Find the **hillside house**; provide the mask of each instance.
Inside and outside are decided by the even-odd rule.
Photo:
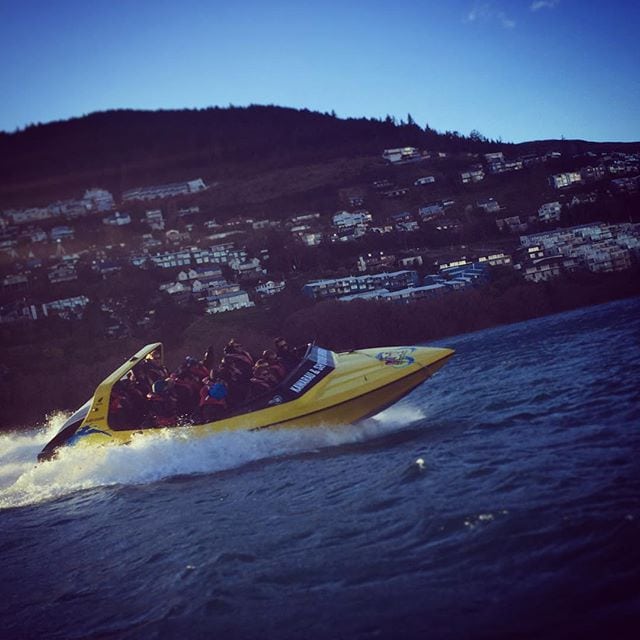
[[[423,257],[419,255],[415,255],[413,256],[408,256],[400,258],[397,261],[398,266],[405,267],[403,268],[419,267],[423,265]]]
[[[613,189],[616,193],[634,193],[640,190],[640,176],[636,176],[634,177],[626,177],[613,179],[611,182]]]
[[[260,219],[262,220],[257,220],[252,223],[252,229],[256,231],[265,230],[273,228],[276,228],[280,226],[280,221],[275,221],[267,219]]]
[[[571,200],[568,204],[569,207],[574,207],[580,205],[588,204],[592,204],[596,202],[597,198],[597,192],[589,192],[591,193],[574,194]]]
[[[373,182],[373,188],[379,191],[390,189],[389,188],[393,187],[393,183],[390,180],[386,179],[382,179]]]
[[[383,269],[393,266],[396,260],[394,255],[387,255],[381,251],[377,253],[369,253],[366,255],[359,256],[356,262],[356,266],[359,272],[363,273],[367,271]]]
[[[583,182],[592,182],[596,181],[601,180],[606,177],[607,172],[607,168],[601,164],[597,166],[587,166],[580,169],[580,175]]]
[[[101,275],[103,279],[110,275],[112,275],[121,271],[121,266],[117,263],[113,261],[105,259],[93,261],[92,270]]]
[[[441,202],[432,202],[423,205],[418,209],[418,213],[422,221],[430,220],[438,217],[444,215],[445,209]]]
[[[332,298],[379,289],[396,290],[416,285],[418,281],[418,275],[416,271],[410,270],[358,276],[348,276],[343,278],[319,280],[310,282],[303,286],[302,293],[306,296],[316,300]]]
[[[131,265],[138,267],[142,267],[149,263],[161,268],[166,269],[187,266],[191,266],[191,253],[187,250],[180,250],[182,251],[158,253],[154,255],[133,256],[131,259]]]
[[[332,225],[340,231],[349,229],[362,228],[364,231],[372,220],[371,214],[368,211],[362,210],[351,213],[344,211],[336,213],[332,218]]]
[[[255,291],[258,296],[263,297],[268,297],[273,296],[285,290],[286,284],[286,280],[278,281],[270,280],[264,283],[261,283],[255,287]]]
[[[297,240],[303,244],[308,247],[318,246],[323,242],[324,238],[324,234],[320,232],[308,231],[296,233]]]
[[[353,194],[347,196],[347,202],[350,207],[360,207],[364,205],[365,200],[364,196],[360,194],[358,195]]]
[[[371,233],[374,233],[380,235],[391,233],[394,231],[394,227],[391,225],[375,225],[377,226],[372,226],[367,230]]]
[[[86,190],[82,199],[83,203],[85,203],[88,209],[101,213],[112,210],[115,206],[115,202],[112,194],[107,190],[99,188],[92,188]]]
[[[143,187],[137,187],[124,192],[122,198],[125,201],[140,200],[148,200],[173,197],[183,195],[187,195],[204,191],[207,187],[201,178],[189,181]]]
[[[556,189],[562,189],[573,185],[582,183],[582,178],[580,172],[576,171],[568,172],[557,174],[550,176],[549,181],[551,186]]]
[[[23,274],[10,274],[3,277],[1,285],[3,290],[8,291],[23,291],[28,287],[29,281],[27,276]]]
[[[409,192],[409,188],[396,188],[389,190],[382,193],[383,197],[391,199],[394,198],[399,198],[405,196]]]
[[[54,242],[73,239],[75,235],[75,232],[73,228],[68,226],[55,226],[50,231],[50,239]]]
[[[562,258],[558,256],[550,256],[550,257],[538,259],[527,265],[524,264],[522,273],[524,278],[532,282],[548,281],[560,275],[562,271]]]
[[[408,303],[418,300],[430,298],[446,293],[447,287],[440,283],[436,283],[407,288],[386,293],[380,299],[387,301],[399,303]]]
[[[490,266],[508,266],[512,264],[512,258],[509,254],[505,254],[504,252],[494,254],[490,254],[483,256],[478,257],[477,262],[480,264],[486,264]]]
[[[192,290],[190,285],[183,282],[171,282],[159,286],[159,289],[167,294],[179,304],[185,303],[191,298]]]
[[[505,230],[511,233],[520,233],[526,231],[528,227],[528,223],[521,220],[520,216],[511,216],[501,219],[496,219],[496,224],[499,230],[501,231]]]
[[[47,276],[51,284],[76,281],[78,277],[75,267],[69,264],[62,264],[51,269]]]
[[[484,158],[486,163],[490,165],[497,162],[504,162],[505,160],[503,152],[493,152],[484,154]]]
[[[106,217],[102,219],[103,224],[111,226],[125,226],[131,223],[131,216],[127,213],[114,212],[114,214]]]
[[[500,207],[499,203],[492,197],[489,198],[481,199],[476,202],[476,208],[481,209],[486,213],[499,213]]]
[[[9,221],[14,225],[34,223],[55,218],[59,216],[45,207],[34,207],[22,210],[9,210],[4,212],[4,214]]]
[[[31,243],[40,243],[48,241],[48,236],[46,232],[40,228],[31,228],[26,230],[18,236],[21,239],[25,239]]]
[[[435,228],[440,231],[457,232],[461,230],[463,226],[461,222],[457,220],[449,218],[439,218],[434,224]]]
[[[239,291],[208,297],[206,300],[207,304],[206,311],[209,314],[216,314],[256,306],[250,299],[247,292],[239,290]]]
[[[199,265],[186,270],[180,271],[177,276],[178,281],[183,282],[198,280],[202,282],[218,280],[222,277],[222,271],[218,266],[208,265]]]
[[[235,260],[229,262],[229,266],[236,274],[238,278],[247,278],[260,276],[267,272],[262,267],[259,258],[251,258],[253,259]]]
[[[179,208],[177,212],[179,218],[189,218],[200,213],[200,207],[196,205],[197,206],[191,206]]]
[[[428,159],[429,155],[414,147],[404,147],[402,148],[384,149],[382,156],[384,160],[391,164],[398,165],[422,161]]]
[[[144,222],[147,224],[152,231],[162,231],[165,227],[165,223],[163,215],[161,209],[155,209],[153,210],[149,210],[145,212]]]
[[[476,165],[466,170],[459,173],[460,181],[464,184],[471,184],[480,182],[484,180],[485,176],[484,170],[481,165]]]
[[[496,162],[489,164],[489,173],[494,174],[498,174],[515,171],[521,170],[523,167],[523,161],[518,159],[519,160]]]
[[[320,213],[309,213],[307,214],[303,214],[296,216],[290,218],[288,222],[289,224],[294,225],[305,223],[312,223],[317,222],[320,218]]]
[[[555,222],[560,220],[562,207],[558,201],[551,202],[545,203],[538,208],[538,217],[541,222],[546,223]]]
[[[415,217],[413,213],[405,211],[401,212],[395,213],[389,216],[389,220],[396,225],[402,223],[406,223],[415,221]]]
[[[84,313],[84,309],[89,302],[89,298],[83,295],[68,298],[55,300],[41,305],[41,312],[43,316],[56,315],[64,319],[81,319]]]
[[[466,258],[466,256],[461,256],[460,258],[446,262],[441,263],[438,267],[441,272],[447,269],[462,267],[466,267],[471,265],[472,261]]]

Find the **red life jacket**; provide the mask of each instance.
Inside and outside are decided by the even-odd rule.
[[[199,380],[209,375],[209,370],[202,364],[198,362],[194,364],[189,365],[186,370],[190,375]]]
[[[225,360],[229,359],[233,360],[245,375],[247,379],[249,377],[254,365],[254,360],[248,352],[244,351],[233,351],[224,355]]]
[[[177,421],[176,408],[175,401],[169,396],[162,394],[158,394],[152,392],[147,395],[149,410],[152,415],[157,426],[174,426]]]

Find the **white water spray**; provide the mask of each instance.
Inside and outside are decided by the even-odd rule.
[[[314,428],[227,432],[196,439],[191,438],[182,430],[158,430],[138,436],[127,446],[107,446],[91,448],[62,448],[56,459],[36,465],[36,455],[59,429],[66,417],[61,414],[51,417],[44,429],[0,436],[0,509],[23,506],[54,499],[79,490],[122,484],[146,484],[172,476],[219,472],[239,467],[250,462],[315,451],[331,447],[370,440],[398,430],[424,417],[419,409],[409,406],[394,406],[370,420],[355,425],[339,426],[328,425]]]

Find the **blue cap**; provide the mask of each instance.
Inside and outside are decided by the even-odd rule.
[[[227,395],[227,390],[226,386],[222,383],[218,382],[213,384],[209,389],[208,394],[211,397],[215,399],[224,399]]]

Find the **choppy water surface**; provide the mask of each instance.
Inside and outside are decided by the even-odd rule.
[[[348,428],[228,434],[197,442],[159,433],[124,447],[85,452],[69,450],[56,461],[34,467],[35,455],[64,418],[54,416],[43,431],[0,436],[0,637],[7,638],[354,638],[637,637],[640,618],[640,298],[443,340],[458,353],[434,378],[375,420]]]

